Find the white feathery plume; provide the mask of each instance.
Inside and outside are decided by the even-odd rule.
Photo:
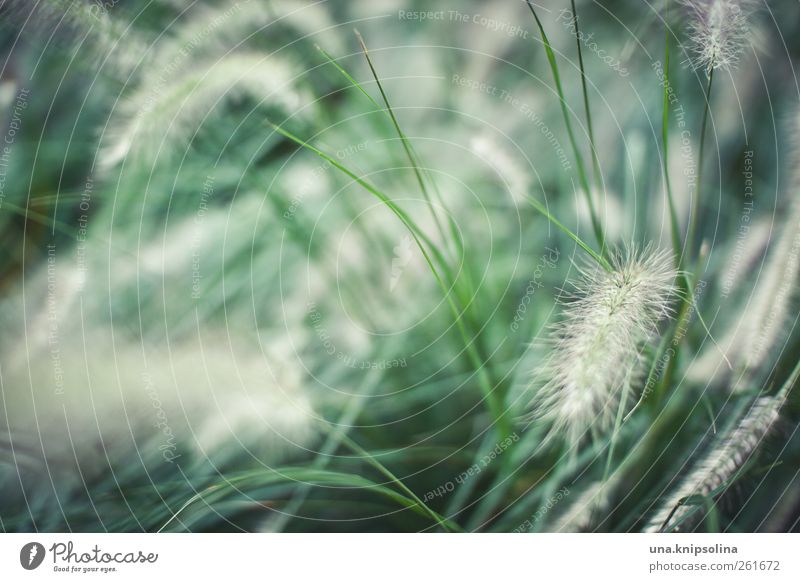
[[[792,307],[800,274],[800,202],[795,202],[774,248],[768,250],[767,261],[752,292],[744,317],[734,322],[733,326],[716,346],[710,347],[710,351],[693,363],[688,372],[690,380],[709,382],[727,369],[723,360],[723,352],[734,367],[741,367],[751,373],[761,368],[767,358],[779,345],[786,334],[789,321],[793,316]],[[743,387],[746,383],[739,382],[732,388],[736,390]]]
[[[640,348],[655,334],[659,321],[669,314],[675,276],[671,254],[664,251],[652,251],[649,247],[640,252],[633,248],[612,258],[610,272],[599,268],[582,269],[580,280],[572,284],[577,290],[575,298],[566,305],[563,320],[554,326],[550,354],[535,375],[534,383],[542,383],[534,401],[533,417],[552,423],[550,436],[561,433],[574,447],[589,429],[594,434],[600,434],[610,428],[624,395],[632,396],[630,389],[641,373]]]
[[[728,362],[735,363],[741,356],[748,357],[753,355],[751,350],[753,337],[760,335],[760,328],[765,320],[765,309],[771,309],[771,305],[760,305],[764,303],[755,296],[753,305],[759,307],[752,315],[749,309],[745,311],[745,320],[736,322],[716,343],[706,347],[702,353],[689,364],[685,377],[692,383],[710,384],[724,380],[730,370]],[[774,232],[772,221],[768,219],[763,219],[754,225],[746,238],[737,238],[731,246],[730,257],[721,271],[721,292],[723,297],[744,293],[747,286],[743,283],[744,275],[761,271],[758,264],[769,247]],[[766,272],[771,269],[767,262],[765,277],[759,280],[766,283]],[[761,295],[771,295],[759,289]],[[773,261],[777,260],[777,254]]]
[[[179,62],[186,58],[198,59],[215,55],[223,55],[232,50],[242,50],[247,48],[247,41],[259,38],[263,38],[263,34],[272,21],[270,10],[266,4],[258,2],[229,2],[213,7],[199,4],[192,6],[189,18],[176,29],[170,38],[158,43],[153,63],[157,66],[173,61]]]
[[[290,63],[279,58],[252,53],[233,53],[220,59],[188,64],[180,75],[167,79],[156,72],[155,78],[144,81],[141,87],[124,102],[115,114],[107,134],[100,161],[103,168],[107,169],[114,166],[130,154],[145,153],[153,155],[160,149],[166,155],[185,146],[208,115],[225,100],[234,101],[249,97],[256,102],[275,107],[287,112],[295,112],[312,101],[307,94],[292,87],[299,70]]]
[[[737,236],[730,249],[729,256],[721,275],[722,292],[723,296],[727,296],[736,288],[741,286],[741,280],[745,274],[751,272],[757,268],[758,261],[762,259],[771,241],[774,231],[772,219],[764,217],[753,224],[746,233],[746,236]]]
[[[794,208],[766,267],[760,284],[754,292],[754,299],[748,312],[748,318],[739,337],[738,351],[742,354],[745,365],[751,370],[759,368],[767,356],[785,335],[787,319],[791,316],[791,305],[800,272],[800,204],[795,203]]]
[[[568,508],[548,530],[552,532],[585,532],[590,529],[600,513],[607,511],[610,501],[610,492],[616,485],[616,478],[614,481],[598,482],[593,484],[572,502]]]
[[[112,463],[121,463],[146,442],[154,443],[149,459],[157,463],[170,456],[196,460],[208,457],[220,462],[246,450],[266,462],[276,462],[306,447],[314,436],[314,414],[301,359],[297,354],[280,354],[270,344],[259,347],[226,338],[226,329],[205,329],[195,337],[149,348],[139,343],[119,339],[106,327],[80,331],[66,324],[61,327],[58,367],[35,364],[49,358],[53,346],[3,353],[3,380],[25,388],[4,402],[8,416],[0,424],[0,429],[21,435],[31,435],[41,443],[42,460],[53,466],[64,466],[68,475],[74,462],[78,464],[85,475],[108,470],[108,463],[97,451],[107,448]],[[289,346],[287,338],[279,339]]]
[[[105,61],[104,73],[113,73],[118,79],[126,79],[128,75],[137,65],[141,56],[146,53],[149,42],[119,17],[111,15],[111,11],[101,2],[87,2],[83,0],[41,0],[34,2],[19,0],[12,0],[8,3],[12,16],[16,10],[23,13],[15,17],[26,24],[26,33],[30,27],[41,27],[44,34],[53,35],[53,29],[69,29],[79,34],[68,36],[65,41],[74,52],[85,46],[90,52],[93,66]],[[85,37],[85,42],[76,40]],[[76,60],[79,64],[83,59]]]
[[[689,47],[695,55],[688,60],[695,69],[711,70],[719,68],[730,69],[736,66],[747,44],[751,38],[750,16],[754,8],[753,0],[681,0],[690,12],[689,37]]]
[[[712,448],[671,494],[654,514],[644,531],[656,532],[668,529],[670,524],[674,524],[692,510],[693,506],[679,504],[681,500],[692,495],[707,495],[726,483],[748,460],[779,419],[779,412],[785,400],[786,390],[777,395],[759,398],[733,431],[717,445]]]

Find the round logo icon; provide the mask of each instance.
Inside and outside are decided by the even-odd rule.
[[[40,566],[45,557],[45,549],[43,545],[37,542],[30,542],[23,546],[20,552],[20,562],[23,568],[27,570],[33,570]]]

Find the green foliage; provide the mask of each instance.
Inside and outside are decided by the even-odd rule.
[[[779,71],[795,64],[797,19],[778,19],[791,54],[776,45],[758,55],[766,77],[750,74],[760,65],[743,53],[738,72],[707,74],[684,66],[688,16],[673,1],[659,14],[623,1],[596,5],[565,0],[556,6],[457,3],[440,9],[442,17],[419,20],[424,3],[388,15],[364,2],[299,7],[289,2],[119,3],[105,9],[92,2],[49,0],[32,7],[17,1],[0,5],[0,37],[6,63],[0,71],[0,129],[13,138],[0,166],[0,322],[0,527],[5,531],[549,531],[563,529],[639,532],[672,497],[678,483],[735,431],[759,397],[781,395],[780,422],[736,460],[721,486],[680,498],[681,518],[664,529],[726,531],[797,530],[798,402],[793,390],[797,375],[796,272],[800,211],[791,142],[799,111]],[[671,311],[643,346],[607,433],[590,426],[575,449],[531,411],[553,324],[571,316],[561,306],[580,297],[578,271],[589,265],[613,273],[615,252],[649,246],[673,251],[677,273]],[[747,312],[767,309],[777,298],[784,302],[771,320],[747,321]],[[608,66],[597,50],[624,61],[626,76]],[[775,228],[776,236],[756,239],[756,220]],[[742,194],[746,178],[758,196],[753,207]],[[789,1],[775,3],[778,15],[797,12]],[[750,352],[757,337],[764,355],[756,361]],[[767,492],[790,491],[778,504]],[[139,378],[152,371],[154,387]]]

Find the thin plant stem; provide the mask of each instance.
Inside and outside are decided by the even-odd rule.
[[[568,236],[585,251],[604,269],[609,272],[613,269],[607,259],[593,250],[589,245],[557,219],[537,200],[531,197],[525,197],[526,201],[535,209],[544,216],[558,228]]]
[[[582,52],[582,45],[577,12],[575,4],[575,0],[571,0],[571,4],[576,41],[579,65],[584,106],[587,123],[587,128],[593,168],[593,175],[595,183],[595,187],[598,194],[602,191],[602,173],[595,143],[593,124],[587,86],[587,79]]]
[[[604,235],[595,208],[582,157],[575,138],[566,101],[561,83],[558,65],[551,45],[536,11],[533,6],[531,0],[525,0],[537,24],[553,76],[562,113],[573,152],[575,156],[578,177],[581,187],[584,191],[586,198],[596,239],[604,255],[606,249]]]
[[[688,324],[689,307],[695,301],[692,287],[696,281],[702,256],[698,255],[694,262],[694,248],[700,208],[700,199],[705,137],[710,108],[710,101],[713,82],[713,65],[708,72],[708,79],[704,94],[705,100],[701,122],[701,130],[698,155],[698,162],[694,195],[687,234],[686,244],[682,254],[688,263],[695,262],[691,274],[687,273],[682,277],[685,287],[672,335],[674,339],[684,323]],[[677,364],[680,342],[675,345],[673,356],[668,364],[662,380],[656,388],[654,401],[658,403],[671,380]],[[706,330],[705,322],[702,322]]]
[[[427,247],[433,245],[418,228],[406,213],[387,196],[370,183],[359,177],[332,157],[278,125],[267,122],[273,130],[324,159],[380,200],[396,215],[408,230],[434,276],[453,315],[456,326],[464,344],[468,359],[474,368],[488,408],[494,419],[499,436],[503,439],[511,434],[511,424],[504,409],[502,401],[493,387],[491,379],[475,345],[475,339],[470,339],[463,321],[464,314],[459,308],[432,259]]]
[[[690,262],[694,257],[694,249],[699,220],[699,214],[701,207],[701,197],[705,139],[710,108],[710,103],[713,79],[714,68],[712,66],[708,72],[708,78],[704,94],[704,105],[701,123],[701,127],[698,156],[698,162],[696,174],[696,181],[688,231],[685,253]]]
[[[355,34],[359,42],[374,79],[380,91],[385,107],[381,106],[364,88],[360,83],[337,62],[333,56],[317,45],[317,49],[347,80],[353,86],[369,100],[376,110],[386,113],[392,123],[416,177],[421,192],[443,242],[448,240],[425,183],[423,172],[432,185],[438,204],[444,208],[444,204],[434,181],[428,172],[421,168],[418,155],[402,129],[387,96],[373,63],[365,43],[359,32],[355,30]],[[453,285],[453,290],[463,306],[462,313],[473,328],[478,328],[479,324],[473,315],[471,308],[475,296],[474,287],[468,269],[462,271],[463,277],[456,278],[452,276],[449,265],[443,264],[442,268],[449,275]],[[452,217],[448,213],[447,218],[451,240],[456,247],[454,256],[449,245],[445,246],[453,261],[463,255],[463,247],[457,227]],[[481,344],[480,337],[476,337],[478,348],[482,353],[481,358],[485,352]],[[462,294],[461,285],[466,287]]]
[[[667,196],[670,215],[671,235],[674,256],[677,269],[681,269],[683,256],[681,245],[680,229],[672,191],[669,170],[669,158],[668,154],[669,140],[669,111],[671,86],[669,73],[670,69],[669,26],[668,18],[669,14],[669,1],[665,8],[665,56],[662,111],[662,153],[663,177]]]
[[[458,531],[460,528],[451,521],[441,516],[430,508],[410,489],[385,466],[373,456],[344,433],[341,437],[341,442],[370,464],[377,470],[386,477],[411,499],[446,531]]]

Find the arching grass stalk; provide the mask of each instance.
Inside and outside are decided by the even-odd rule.
[[[501,440],[511,434],[511,424],[505,412],[502,400],[493,386],[485,365],[476,348],[474,338],[470,339],[463,321],[463,312],[456,303],[429,253],[428,247],[435,249],[435,247],[404,211],[382,192],[370,183],[359,177],[340,163],[334,158],[283,128],[268,121],[268,125],[275,131],[304,148],[316,154],[353,180],[388,207],[398,218],[408,230],[437,282],[452,312],[455,322],[471,364],[475,369],[479,384]]]
[[[380,105],[349,72],[340,65],[336,59],[320,46],[316,44],[316,48],[325,58],[355,88],[370,101],[377,111],[384,111],[389,117],[398,136],[401,141],[415,175],[422,194],[428,205],[433,218],[442,239],[446,240],[441,223],[434,209],[431,198],[422,175],[422,170],[419,157],[414,150],[413,146],[401,128],[387,97],[360,34],[356,31],[357,36],[361,44],[370,69],[384,99],[385,108]],[[460,238],[452,217],[448,216],[448,223],[452,240],[460,247]],[[441,204],[441,198],[437,195],[437,202]]]
[[[531,0],[525,0],[537,24],[551,70],[553,75],[561,109],[568,135],[576,160],[576,169],[580,185],[584,192],[586,197],[594,232],[597,242],[601,249],[601,255],[606,255],[606,248],[604,235],[595,208],[582,157],[575,138],[566,101],[561,83],[558,65],[551,45],[536,11],[533,6]]]
[[[345,434],[341,438],[342,443],[352,450],[392,482],[404,494],[417,503],[420,508],[442,527],[446,531],[460,531],[459,526],[443,517],[431,509],[411,490],[386,467],[376,459],[373,456]]]
[[[311,465],[315,469],[325,469],[336,451],[358,417],[361,413],[369,397],[380,383],[384,375],[382,370],[373,369],[368,374],[359,393],[351,396],[335,423],[324,420],[327,437]],[[302,506],[311,490],[311,484],[303,483],[293,494],[287,505],[282,512],[270,526],[270,531],[279,532],[284,530],[287,524],[291,521]]]
[[[362,49],[375,81],[379,88],[384,101],[385,107],[381,106],[347,70],[342,67],[328,52],[318,45],[315,47],[336,70],[373,105],[377,111],[385,112],[392,123],[394,129],[402,143],[407,157],[415,175],[422,194],[428,206],[438,231],[443,241],[448,240],[432,202],[432,198],[429,194],[423,174],[433,186],[439,204],[444,207],[441,197],[432,178],[421,166],[418,155],[415,151],[413,145],[402,130],[374,67],[371,58],[360,34],[356,31],[357,37],[362,45]],[[450,277],[453,283],[453,290],[464,306],[464,315],[475,329],[479,326],[478,322],[473,318],[470,309],[474,296],[474,286],[467,268],[462,271],[462,278],[454,278],[448,264],[441,264],[442,268]],[[448,213],[447,220],[450,233],[450,239],[455,245],[455,256],[449,253],[451,260],[463,255],[464,248],[456,225],[452,217]],[[466,286],[464,294],[460,294],[462,284]],[[448,245],[445,251],[451,251]],[[480,337],[475,340],[480,342]]]
[[[529,196],[525,198],[530,205],[544,216],[552,223],[575,242],[593,259],[604,269],[609,272],[613,269],[607,259],[593,250],[589,245],[557,219],[537,200]]]
[[[261,468],[229,475],[222,481],[205,486],[200,490],[192,486],[195,493],[179,506],[163,524],[155,530],[159,533],[172,530],[171,524],[176,521],[185,530],[204,513],[217,512],[212,507],[216,504],[223,504],[232,495],[246,495],[246,490],[257,490],[276,485],[304,483],[331,490],[362,490],[371,492],[396,504],[428,518],[448,531],[456,531],[460,528],[429,508],[384,467],[382,471],[403,494],[385,485],[356,474],[301,467],[280,467],[276,468]],[[196,506],[201,515],[192,517],[188,510]],[[366,461],[370,460],[369,455],[358,454]]]
[[[595,183],[595,187],[598,194],[603,190],[603,181],[601,168],[595,142],[590,104],[588,96],[587,81],[582,53],[582,44],[577,12],[575,4],[575,0],[571,0],[571,4],[578,57],[584,106],[587,123],[587,127],[591,156],[593,167],[593,175]]]
[[[407,158],[415,175],[420,191],[428,207],[442,241],[448,241],[448,237],[437,213],[423,175],[424,171],[411,142],[403,131],[395,114],[362,36],[356,29],[355,33],[385,106],[383,107],[364,89],[362,85],[339,64],[332,56],[319,46],[316,47],[330,63],[356,88],[369,100],[376,109],[387,114],[397,135],[400,140]],[[453,289],[463,306],[463,315],[474,329],[479,328],[479,322],[473,317],[471,309],[475,294],[474,287],[468,269],[463,269],[461,278],[455,279],[448,264],[443,266],[450,277]],[[449,245],[445,245],[445,250],[451,260],[457,260],[459,256],[463,256],[463,247],[458,229],[452,217],[447,214],[450,239],[456,246],[454,255],[448,251],[454,250]],[[437,198],[436,202],[443,208],[444,204],[433,180],[428,173],[424,173],[433,186]],[[475,337],[483,360],[485,351],[480,344],[480,337]],[[461,285],[467,286],[461,294]]]
[[[380,93],[388,114],[414,172],[419,188],[430,210],[430,213],[443,240],[446,240],[445,234],[437,213],[433,205],[420,169],[418,161],[412,150],[408,139],[402,130],[375,68],[366,45],[360,33],[356,29],[354,32]]]

